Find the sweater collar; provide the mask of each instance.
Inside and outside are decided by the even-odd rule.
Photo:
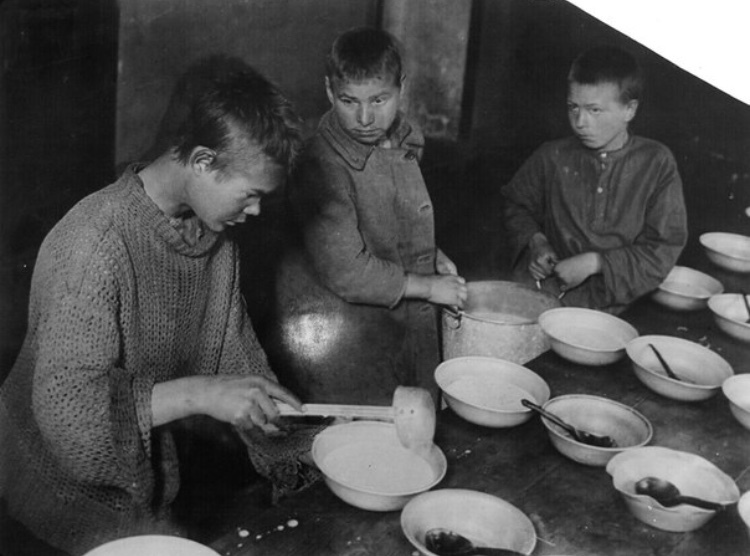
[[[363,144],[351,138],[341,126],[333,111],[330,110],[322,116],[318,127],[318,131],[330,146],[354,169],[361,170],[365,167],[368,159],[378,146]],[[408,148],[421,149],[424,145],[424,140],[422,136],[406,119],[400,112],[388,138],[390,139],[395,148]]]
[[[221,235],[204,226],[202,235],[195,244],[191,244],[186,241],[178,229],[170,223],[170,218],[162,212],[145,191],[144,185],[137,173],[144,167],[145,163],[136,163],[129,166],[123,175],[122,179],[126,184],[130,185],[135,197],[143,209],[147,221],[151,222],[157,234],[178,253],[192,257],[198,257],[203,256],[210,252]],[[192,218],[198,219],[197,215]]]

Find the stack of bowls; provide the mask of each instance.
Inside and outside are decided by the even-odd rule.
[[[614,363],[624,356],[626,343],[638,336],[637,330],[627,322],[610,314],[595,310],[580,308],[556,308],[544,312],[539,318],[539,323],[544,331],[549,337],[552,350],[562,357],[574,363],[596,366]]]

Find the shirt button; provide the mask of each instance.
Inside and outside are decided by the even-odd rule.
[[[416,160],[416,154],[414,151],[408,150],[404,157],[406,160],[413,161],[415,158]]]
[[[599,187],[597,189],[597,193],[601,193],[603,192],[603,188]]]
[[[432,259],[432,255],[426,254],[428,255],[422,255],[418,257],[417,262],[421,264],[430,262]]]

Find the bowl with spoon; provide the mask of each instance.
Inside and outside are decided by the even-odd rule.
[[[663,396],[673,399],[690,402],[703,401],[717,394],[724,380],[734,375],[734,371],[727,361],[710,349],[690,340],[664,335],[645,335],[637,338],[628,343],[626,350],[636,377],[651,390]]]
[[[579,463],[592,466],[604,466],[614,456],[626,449],[647,445],[653,435],[653,428],[649,421],[639,412],[621,403],[602,397],[580,394],[557,396],[540,407],[526,400],[525,405],[542,415],[542,422],[554,447],[563,455]]]
[[[708,306],[712,313],[715,321],[717,325],[722,331],[736,339],[745,342],[750,342],[750,294],[744,293],[728,293],[712,296],[708,302]]]
[[[694,530],[704,525],[718,513],[739,501],[740,493],[733,479],[711,462],[695,454],[662,447],[643,447],[624,452],[612,458],[605,469],[612,477],[614,488],[619,492],[630,512],[639,520],[655,528],[675,532],[685,532]]]
[[[408,502],[401,512],[401,527],[409,542],[421,553],[429,556],[462,555],[477,554],[503,556],[519,556],[532,554],[536,544],[536,533],[532,522],[520,509],[502,499],[487,493],[468,489],[440,489],[422,493]]]

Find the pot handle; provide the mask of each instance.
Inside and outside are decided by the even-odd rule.
[[[443,311],[449,316],[453,318],[454,322],[449,325],[454,329],[457,329],[461,327],[462,321],[462,317],[464,313],[453,306],[443,306]]]

